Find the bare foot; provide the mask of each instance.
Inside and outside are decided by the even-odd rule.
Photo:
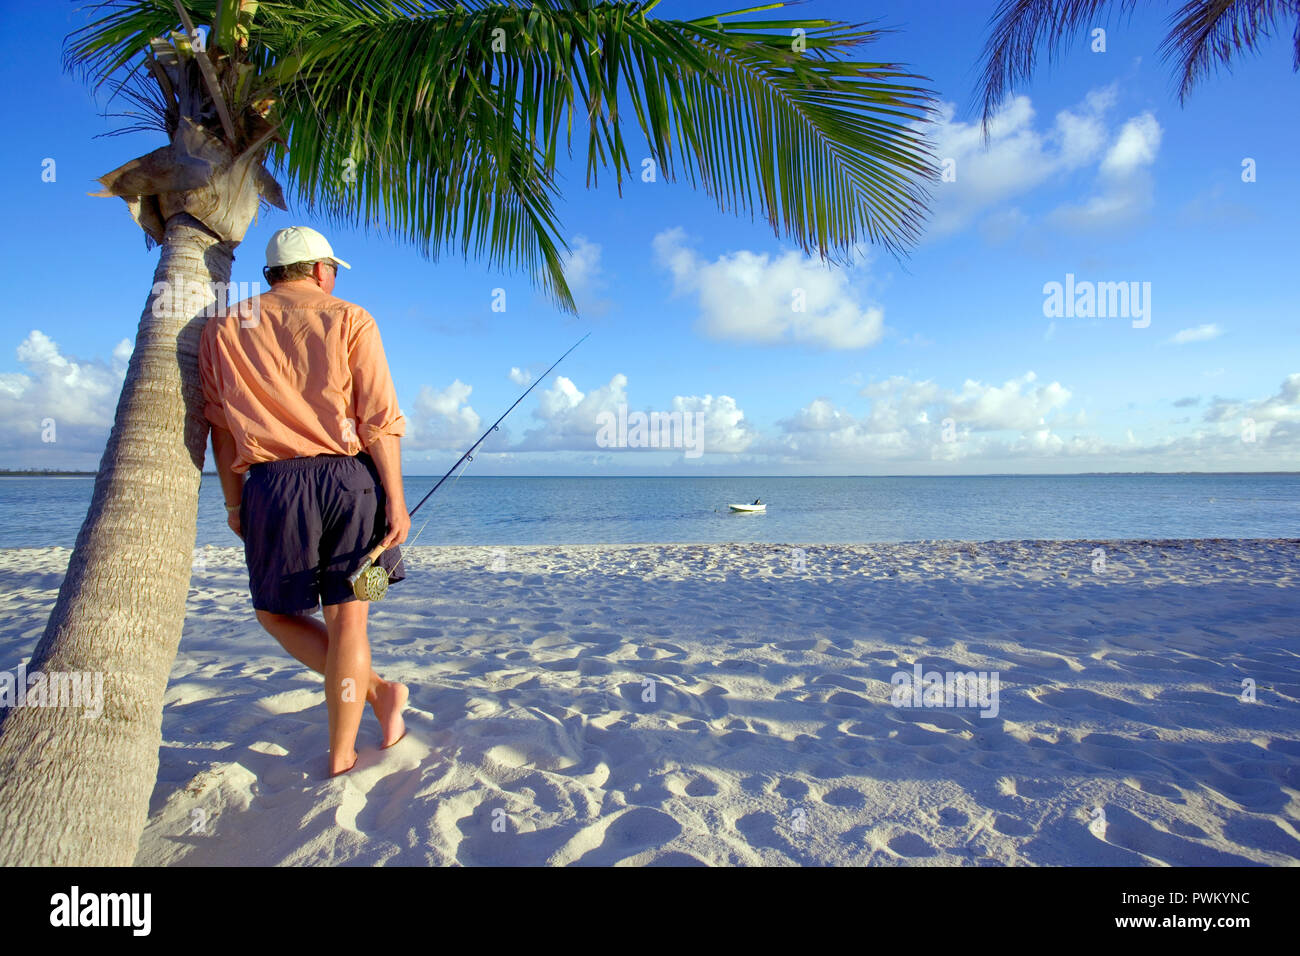
[[[358,759],[358,755],[354,749],[349,756],[344,755],[340,758],[336,758],[335,755],[331,754],[330,763],[330,776],[331,778],[350,771],[355,765]]]
[[[395,745],[405,734],[406,730],[402,713],[409,695],[407,686],[399,682],[385,682],[376,692],[376,699],[372,706],[381,726],[382,737],[381,750]]]

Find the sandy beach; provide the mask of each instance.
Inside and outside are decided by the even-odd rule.
[[[325,779],[327,739],[322,679],[292,660],[253,620],[241,548],[199,549],[183,637],[166,694],[159,776],[136,863],[148,865],[547,865],[1297,865],[1300,843],[1300,541],[1178,541],[939,543],[876,545],[660,545],[529,547],[416,547],[407,574],[371,612],[374,669],[411,687],[407,739],[382,753],[373,715],[362,722],[357,769],[334,780]],[[0,551],[3,667],[13,670],[32,650],[51,607],[70,552],[55,548]],[[902,694],[916,675],[981,675],[966,700]]]

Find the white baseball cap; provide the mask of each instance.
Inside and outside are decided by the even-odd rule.
[[[348,263],[334,256],[332,248],[326,238],[316,230],[305,226],[296,226],[277,230],[270,239],[266,252],[266,265],[270,267],[288,265],[301,262],[330,261],[344,268],[351,268]]]

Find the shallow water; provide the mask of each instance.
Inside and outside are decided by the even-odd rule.
[[[1300,475],[1229,475],[1127,475],[939,477],[505,478],[470,476],[443,486],[415,517],[412,534],[428,521],[417,543],[483,545],[684,542],[785,542],[860,543],[941,539],[966,540],[1172,538],[1300,538]],[[0,480],[0,547],[72,546],[92,496],[92,478],[4,478]],[[238,544],[227,527],[218,478],[206,475],[201,486],[197,546]],[[406,477],[407,500],[414,505],[435,482],[435,477]],[[759,498],[769,505],[766,514],[733,514],[726,505]]]

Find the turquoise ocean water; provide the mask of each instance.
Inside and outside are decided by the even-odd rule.
[[[445,484],[415,516],[412,534],[430,518],[416,544],[529,545],[589,543],[713,542],[856,543],[945,539],[964,540],[1275,537],[1300,538],[1300,475],[1127,475],[942,477],[508,478],[469,476]],[[0,547],[72,546],[90,500],[93,478],[0,478]],[[203,476],[196,545],[237,545],[239,540],[227,529],[220,486],[215,476]],[[437,478],[412,476],[405,479],[408,502],[414,506]],[[759,498],[769,505],[765,514],[731,514],[726,505]]]

